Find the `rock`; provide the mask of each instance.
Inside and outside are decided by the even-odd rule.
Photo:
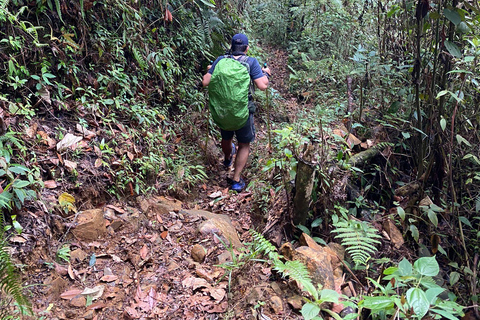
[[[308,235],[306,233],[302,233],[301,238],[300,236],[299,242],[301,246],[307,246],[315,250],[322,250],[322,246],[320,245],[316,242]]]
[[[78,295],[70,300],[69,305],[75,307],[79,308],[81,307],[85,307],[86,303],[86,298],[82,295]]]
[[[256,306],[259,301],[263,301],[265,299],[264,294],[264,289],[260,287],[253,287],[248,294],[246,299],[248,304],[251,305]]]
[[[210,212],[199,210],[183,210],[179,212],[188,217],[202,217],[206,219],[198,228],[198,232],[203,235],[212,234],[216,234],[222,237],[227,240],[227,245],[232,244],[234,248],[239,248],[243,246],[239,239],[235,229],[232,224],[231,220],[228,216],[219,214],[215,214]]]
[[[105,221],[103,215],[103,209],[94,209],[92,210],[88,210],[81,212],[78,216],[77,222],[78,224],[72,232],[77,239],[81,241],[90,241],[95,240],[102,236],[106,234],[106,230]]]
[[[289,260],[298,260],[304,263],[309,271],[312,278],[312,282],[316,288],[319,283],[324,289],[330,289],[335,290],[334,277],[329,255],[323,250],[315,250],[309,247],[304,246],[294,249],[290,243],[286,243],[280,248],[280,252]]]
[[[64,290],[68,284],[68,282],[62,278],[58,277],[51,281],[49,280],[46,281],[45,284],[50,286],[48,290],[50,295],[56,298],[58,298],[60,295]]]
[[[227,262],[232,261],[232,257],[230,252],[229,251],[225,251],[217,257],[218,263],[218,264],[222,264]]]
[[[296,310],[300,310],[302,308],[303,304],[303,299],[301,296],[297,295],[287,298],[287,302],[292,308]]]
[[[202,263],[205,259],[207,251],[204,247],[198,244],[195,244],[192,249],[191,251],[191,255],[193,260],[199,263]]]
[[[81,262],[87,257],[87,253],[86,253],[81,249],[79,248],[72,251],[71,251],[70,255],[70,259],[73,261]]]
[[[275,313],[276,314],[280,314],[284,312],[283,302],[281,298],[278,296],[275,295],[270,298],[270,305],[273,310]]]
[[[154,197],[147,199],[140,197],[137,198],[137,202],[138,202],[143,212],[149,216],[155,216],[156,214],[165,215],[172,211],[179,212],[182,208],[182,202],[178,200],[174,199],[171,200],[159,195],[158,197]]]
[[[95,315],[94,310],[88,310],[83,316],[83,317],[85,320],[89,320],[93,319],[94,315]]]
[[[403,235],[395,225],[391,219],[386,219],[383,224],[383,228],[390,238],[391,242],[393,243],[395,248],[399,249],[404,243]]]
[[[296,250],[300,257],[300,261],[303,261],[311,273],[312,281],[316,288],[317,284],[321,284],[323,289],[330,289],[335,290],[334,278],[333,271],[330,261],[329,256],[325,251],[317,251],[312,249],[308,247],[301,247]]]

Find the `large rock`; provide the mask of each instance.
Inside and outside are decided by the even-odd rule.
[[[281,254],[290,260],[297,260],[303,262],[309,271],[315,288],[319,284],[325,289],[335,290],[334,276],[329,254],[324,251],[320,245],[318,249],[313,249],[307,246],[304,246],[294,249],[290,243],[285,243],[280,249]]]
[[[198,232],[203,235],[212,234],[216,234],[222,237],[227,240],[227,244],[231,243],[235,248],[239,248],[243,246],[239,239],[235,229],[232,224],[231,220],[228,216],[219,214],[215,214],[207,211],[199,210],[182,210],[179,212],[190,218],[201,217],[207,220],[200,224],[198,228]]]
[[[83,241],[92,241],[98,239],[106,234],[106,230],[105,221],[103,213],[103,209],[95,209],[91,210],[87,210],[79,213],[77,220],[77,226],[72,231],[74,235],[78,240]]]
[[[182,202],[175,199],[170,200],[162,196],[157,196],[159,197],[154,197],[146,199],[142,197],[137,197],[137,201],[144,214],[148,216],[155,216],[156,214],[165,215],[172,211],[179,212],[182,208]]]

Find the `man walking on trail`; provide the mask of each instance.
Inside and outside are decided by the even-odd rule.
[[[255,132],[253,115],[256,109],[253,102],[252,93],[254,89],[253,82],[259,90],[265,91],[269,85],[270,69],[267,67],[262,68],[256,58],[246,56],[246,54],[249,48],[247,35],[242,34],[233,35],[231,48],[228,54],[217,58],[211,66],[208,66],[208,72],[204,75],[202,83],[204,87],[214,84],[216,78],[228,83],[231,79],[218,75],[226,68],[230,70],[238,70],[234,67],[224,67],[228,61],[224,61],[217,67],[220,61],[224,59],[233,59],[241,63],[246,69],[250,77],[248,92],[248,111],[245,109],[245,120],[234,118],[238,115],[231,116],[227,116],[231,123],[243,124],[246,121],[244,125],[237,129],[234,124],[230,126],[223,126],[216,120],[226,114],[229,115],[228,110],[222,110],[217,113],[212,108],[213,93],[210,93],[210,107],[214,120],[220,126],[222,139],[221,144],[222,150],[225,155],[223,163],[226,169],[230,168],[236,150],[233,140],[234,134],[237,138],[238,144],[238,150],[234,166],[234,174],[231,189],[238,192],[244,189],[245,185],[245,181],[241,178],[241,173],[246,164],[249,155],[250,147],[250,143],[254,141],[255,136]],[[231,97],[220,97],[220,103],[224,101],[233,101],[236,97],[236,83],[229,89],[217,90],[223,94]],[[236,73],[246,72],[240,67],[239,71],[232,71]],[[218,71],[214,74],[216,66]],[[228,109],[230,106],[221,107]],[[230,77],[236,78],[235,74]],[[233,108],[234,103],[231,103]]]

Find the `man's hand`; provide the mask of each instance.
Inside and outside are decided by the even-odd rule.
[[[269,78],[271,75],[271,71],[269,67],[268,66],[266,67],[262,67],[262,72],[266,73],[268,76]]]

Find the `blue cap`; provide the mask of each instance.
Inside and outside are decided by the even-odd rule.
[[[235,34],[232,38],[232,45],[248,45],[248,39],[246,35],[244,34],[238,33],[240,34]]]

